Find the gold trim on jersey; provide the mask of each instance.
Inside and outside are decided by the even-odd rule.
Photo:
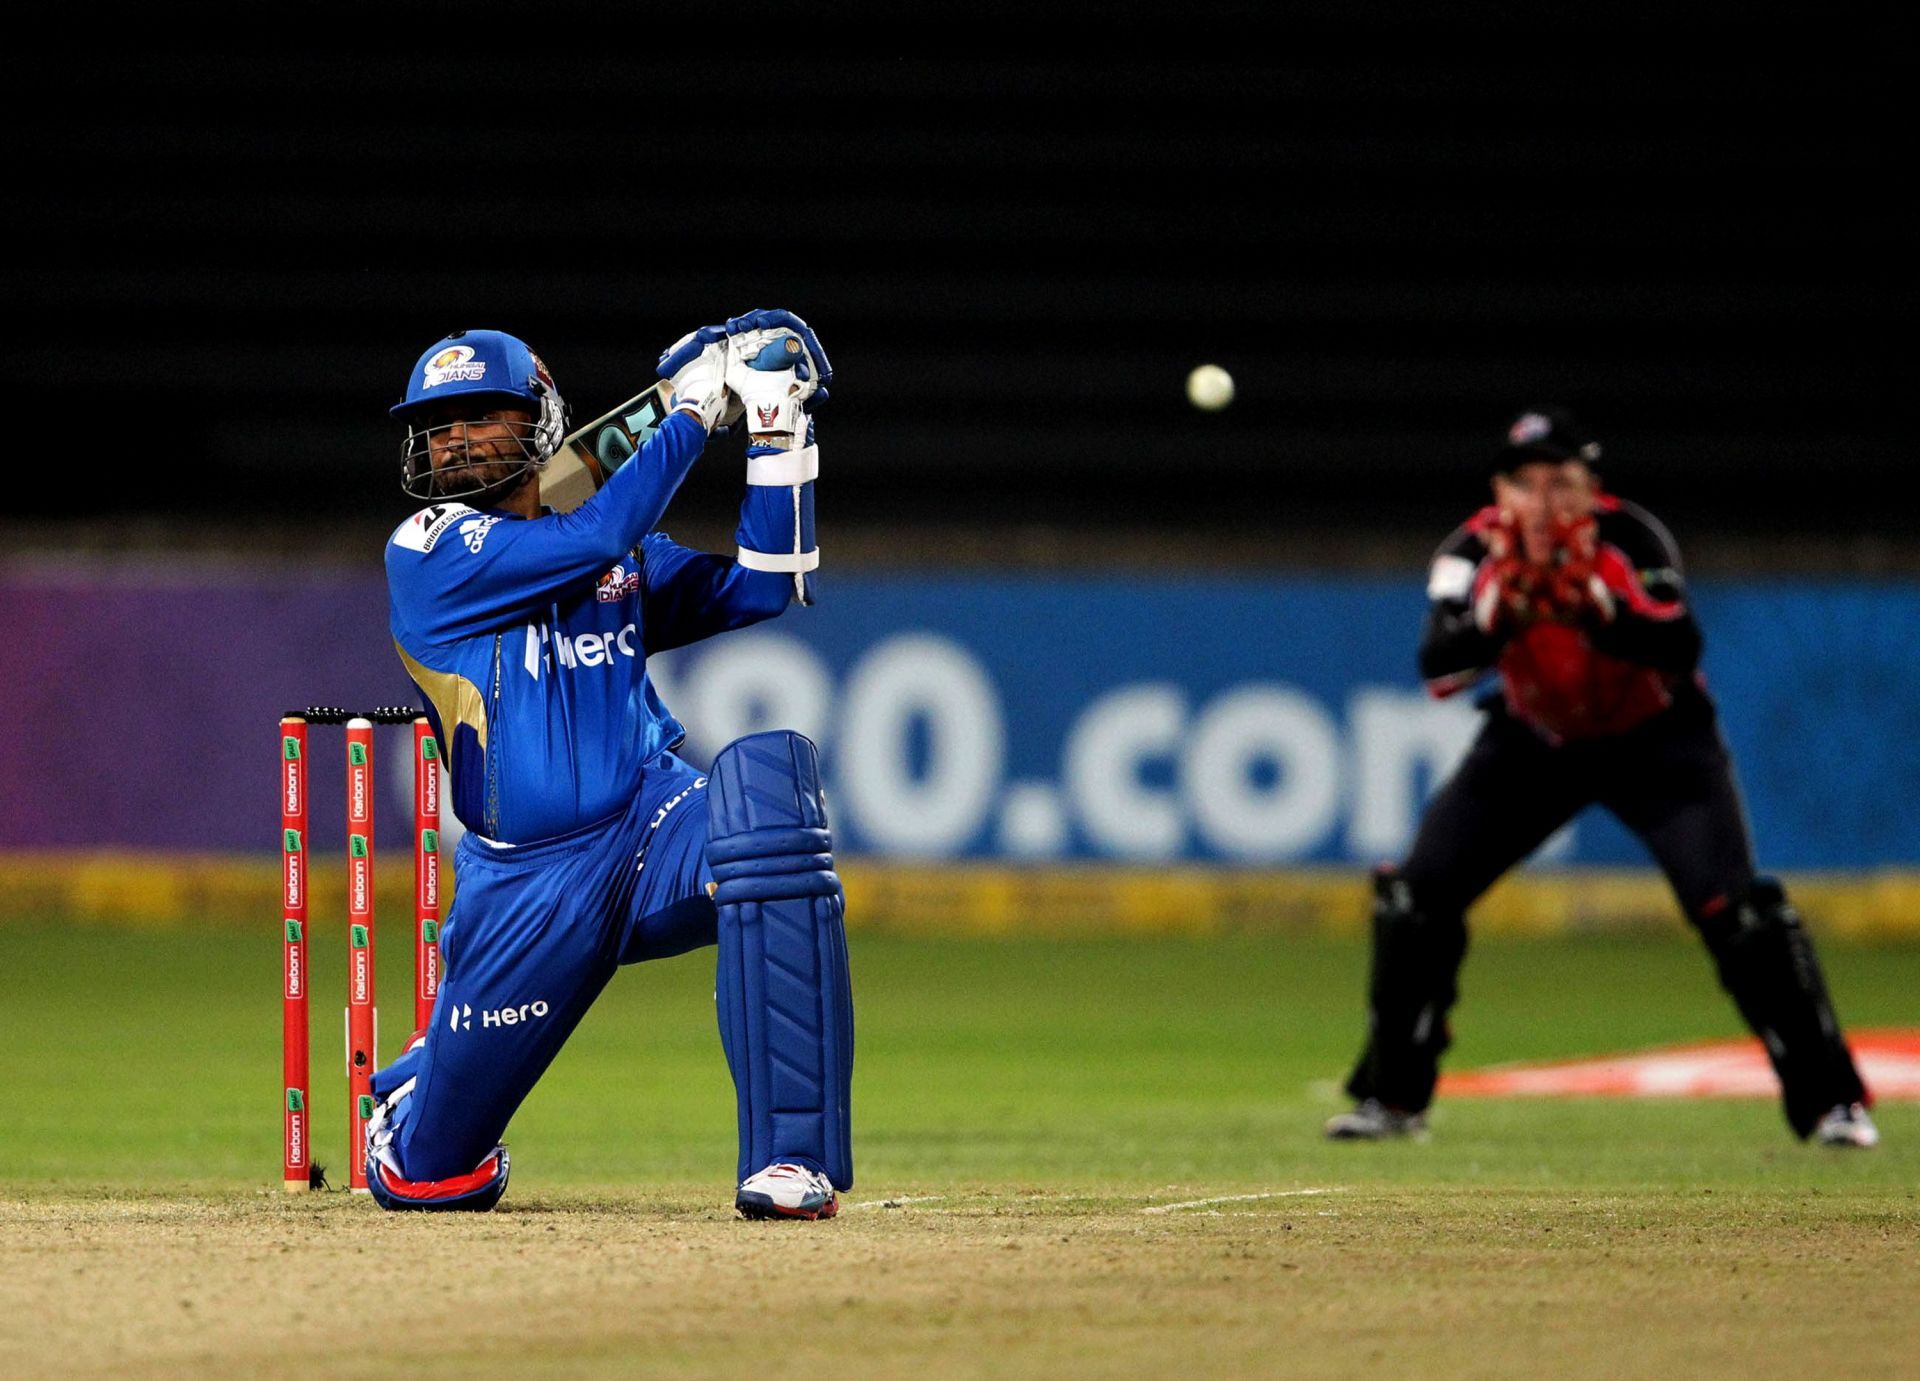
[[[467,724],[475,730],[479,747],[484,751],[488,742],[488,724],[484,698],[473,682],[455,673],[432,670],[419,663],[396,640],[395,647],[409,674],[433,703],[447,740],[446,749],[450,754],[456,725]]]

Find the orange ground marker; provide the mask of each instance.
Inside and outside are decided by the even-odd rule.
[[[1443,1096],[1724,1097],[1777,1097],[1779,1087],[1760,1041],[1744,1038],[1658,1048],[1634,1053],[1560,1061],[1521,1063],[1444,1074],[1438,1085]],[[1863,1081],[1877,1100],[1920,1101],[1920,1029],[1878,1029],[1852,1032],[1847,1036]]]

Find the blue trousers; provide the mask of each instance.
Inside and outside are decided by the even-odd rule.
[[[678,954],[716,943],[716,909],[706,890],[712,877],[704,857],[709,831],[705,776],[669,753],[648,764],[641,789],[626,812],[562,836],[509,849],[463,836],[456,855],[456,895],[442,934],[443,979],[425,1041],[373,1076],[373,1092],[382,1099],[411,1078],[418,1081],[394,1114],[394,1146],[405,1178],[425,1182],[469,1173],[501,1140],[509,1121],[619,965]]]

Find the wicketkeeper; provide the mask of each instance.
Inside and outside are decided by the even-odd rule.
[[[1491,467],[1493,500],[1450,536],[1432,562],[1419,664],[1429,689],[1440,697],[1462,691],[1493,669],[1500,687],[1481,701],[1486,720],[1463,762],[1430,802],[1406,860],[1376,872],[1368,1039],[1346,1087],[1358,1105],[1326,1124],[1335,1139],[1374,1139],[1424,1131],[1467,942],[1465,912],[1495,881],[1591,803],[1602,804],[1645,842],[1716,962],[1719,980],[1771,1057],[1792,1131],[1827,1144],[1871,1147],[1879,1139],[1808,935],[1777,880],[1757,875],[1745,814],[1716,711],[1698,667],[1702,636],[1689,607],[1679,553],[1665,528],[1645,510],[1603,491],[1596,475],[1600,446],[1566,412],[1542,407],[1517,417]]]
[[[673,385],[672,411],[657,433],[574,512],[542,506],[540,474],[567,434],[567,410],[547,368],[520,340],[497,331],[457,332],[426,350],[392,413],[407,425],[402,487],[430,504],[400,525],[386,548],[393,638],[449,757],[451,806],[467,829],[456,854],[457,896],[442,934],[445,972],[431,1022],[372,1083],[380,1102],[368,1126],[368,1184],[386,1209],[491,1209],[509,1178],[503,1135],[511,1117],[618,966],[717,944],[716,1000],[722,1044],[737,1088],[739,1141],[735,1205],[745,1217],[829,1218],[852,1181],[849,1100],[854,1034],[842,906],[812,742],[792,732],[759,733],[726,746],[705,774],[675,754],[685,735],[646,675],[646,656],[779,615],[792,600],[811,603],[817,452],[810,413],[832,376],[816,334],[788,311],[757,311],[690,333],[661,355],[658,372]],[[653,530],[715,428],[744,421],[750,437],[736,557],[702,554]]]

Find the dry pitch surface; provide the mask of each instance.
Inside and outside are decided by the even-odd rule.
[[[27,1200],[0,1204],[0,1375],[255,1375],[290,1367],[334,1375],[619,1374],[851,1376],[1160,1375],[1805,1375],[1824,1356],[1855,1377],[1914,1375],[1916,1236],[1920,1212],[1912,1198],[1647,1193],[1588,1197],[1520,1190],[1455,1193],[1344,1190],[1194,1204],[1191,1185],[1137,1198],[1076,1198],[1040,1190],[854,1200],[836,1223],[743,1224],[691,1194],[553,1197],[473,1220],[389,1219],[340,1194],[305,1202],[168,1199]]]

